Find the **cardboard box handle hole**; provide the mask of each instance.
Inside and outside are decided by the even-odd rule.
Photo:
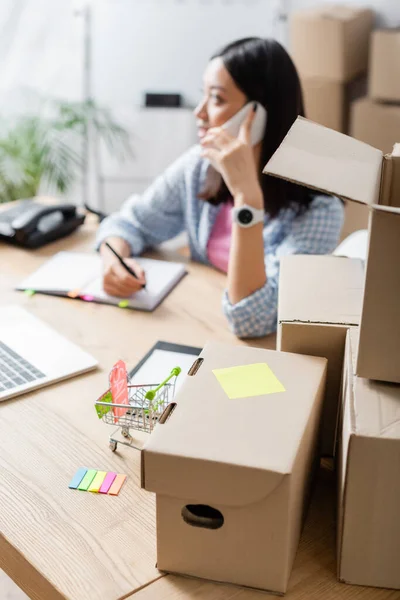
[[[218,529],[224,525],[224,517],[220,511],[210,506],[201,504],[191,504],[183,507],[181,512],[183,520],[190,526],[211,529]]]
[[[172,402],[174,403],[170,403],[164,410],[161,416],[158,421],[159,424],[164,424],[168,419],[169,418],[176,407],[176,403]]]

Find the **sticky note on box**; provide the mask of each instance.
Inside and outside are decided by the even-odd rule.
[[[247,365],[212,370],[214,374],[227,396],[231,399],[252,397],[286,391],[284,387],[266,363],[256,363]]]

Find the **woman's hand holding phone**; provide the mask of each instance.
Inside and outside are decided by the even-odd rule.
[[[263,206],[263,197],[258,178],[257,167],[251,142],[251,134],[252,126],[255,116],[255,110],[250,110],[240,126],[238,136],[233,136],[222,127],[210,128],[207,133],[201,141],[201,145],[203,149],[202,156],[210,160],[211,164],[219,171],[234,199],[236,205],[251,201],[254,206]]]

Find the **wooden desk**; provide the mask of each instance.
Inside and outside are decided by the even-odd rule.
[[[0,567],[34,600],[121,600],[134,594],[135,600],[181,600],[188,598],[215,600],[255,600],[264,596],[258,592],[171,576],[162,576],[156,569],[154,496],[139,489],[139,453],[123,446],[115,455],[108,450],[108,428],[96,418],[93,402],[106,387],[108,371],[117,358],[122,358],[131,366],[159,339],[201,346],[210,338],[233,343],[242,343],[229,333],[219,305],[225,276],[200,265],[188,264],[189,274],[153,314],[149,314],[40,295],[30,297],[12,290],[18,281],[36,268],[56,251],[63,249],[87,250],[93,241],[94,225],[90,223],[72,236],[38,251],[28,251],[0,245],[1,274],[0,304],[16,303],[24,307],[94,355],[101,362],[99,370],[0,404],[0,429]],[[340,585],[335,579],[333,507],[334,503],[333,472],[323,470],[292,575],[288,598],[329,600],[336,598],[379,599],[400,598],[400,593]],[[66,485],[79,465],[127,473],[128,479],[120,497],[114,498],[70,491]],[[263,347],[274,347],[274,336],[249,343]]]

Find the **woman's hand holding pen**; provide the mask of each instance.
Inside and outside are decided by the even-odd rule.
[[[138,263],[133,258],[127,258],[129,255],[129,246],[122,240],[117,238],[108,240],[114,249],[123,257],[125,265],[135,273],[135,277],[127,271],[117,258],[103,242],[100,252],[103,260],[103,286],[104,290],[107,294],[119,297],[126,298],[141,290],[146,285],[145,273]]]

